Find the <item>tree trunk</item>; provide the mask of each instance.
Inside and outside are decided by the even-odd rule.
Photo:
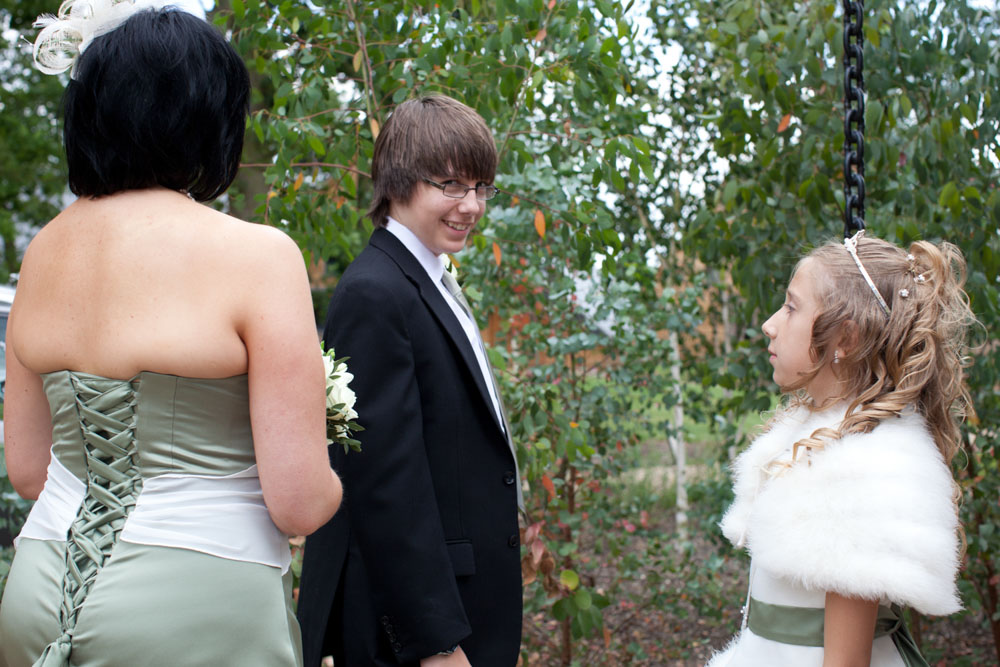
[[[676,482],[677,504],[675,516],[678,533],[682,539],[678,543],[683,542],[687,535],[687,512],[689,508],[686,489],[686,445],[683,433],[684,420],[683,389],[681,371],[681,358],[678,333],[671,332],[670,341],[674,359],[671,365],[671,374],[673,379],[676,396],[673,419],[673,433],[670,439],[676,462]]]
[[[572,648],[571,625],[571,620],[568,616],[560,621],[561,650],[560,663],[561,667],[570,667],[572,660]]]
[[[720,292],[722,327],[722,349],[726,360],[731,359],[733,348],[733,336],[730,319],[731,296],[727,285],[723,285],[721,278],[717,281],[717,288]],[[737,452],[737,443],[741,440],[742,432],[742,422],[737,415],[730,415],[737,420],[737,429],[735,435],[727,447],[727,454],[730,461],[736,460]],[[727,389],[725,393],[727,398],[731,398],[732,390]]]

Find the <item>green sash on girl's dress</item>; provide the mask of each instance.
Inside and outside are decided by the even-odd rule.
[[[765,603],[750,597],[747,622],[747,626],[755,635],[782,643],[801,646],[820,647],[824,646],[824,627],[825,609],[799,607]],[[890,607],[879,606],[874,638],[890,635],[906,667],[930,667],[921,655],[905,623],[901,609],[897,604]]]

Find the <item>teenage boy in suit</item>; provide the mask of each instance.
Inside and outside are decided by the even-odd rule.
[[[495,142],[481,117],[466,105],[442,95],[409,100],[395,109],[376,140],[372,163],[374,198],[369,214],[376,227],[366,248],[344,272],[331,301],[323,340],[341,356],[349,356],[363,451],[346,454],[340,446],[331,447],[331,462],[343,480],[346,498],[338,515],[306,541],[299,604],[306,667],[316,667],[322,655],[333,654],[337,667],[359,667],[371,665],[513,667],[519,658],[522,606],[517,507],[522,504],[519,473],[502,404],[472,313],[453,278],[445,270],[445,254],[460,252],[496,190],[493,184],[497,160]]]

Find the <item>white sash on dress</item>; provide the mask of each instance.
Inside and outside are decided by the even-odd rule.
[[[85,496],[86,484],[73,475],[52,452],[47,470],[47,478],[42,490],[18,536],[14,540],[15,549],[22,538],[27,538],[45,541],[65,541],[72,523]]]
[[[288,539],[274,524],[265,505],[256,465],[229,476],[165,474],[144,481],[142,490],[120,536],[121,540],[137,544],[188,549],[231,560],[260,563],[287,571],[291,561]],[[86,495],[86,484],[73,475],[53,454],[48,468],[45,486],[14,543],[16,547],[21,538],[49,541],[64,541]]]
[[[184,548],[227,559],[264,564],[287,571],[291,560],[288,538],[274,524],[265,505],[256,464],[241,472],[222,477],[198,475],[164,474],[145,481],[140,496],[123,529],[121,540],[137,544]]]

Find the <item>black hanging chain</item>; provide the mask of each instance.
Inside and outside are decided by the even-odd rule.
[[[856,232],[865,228],[865,204],[864,117],[865,109],[863,67],[863,21],[864,5],[863,0],[843,0],[844,22],[843,36],[844,98],[845,111],[844,128],[844,159],[843,163],[845,204],[844,211],[844,235],[847,239]]]

